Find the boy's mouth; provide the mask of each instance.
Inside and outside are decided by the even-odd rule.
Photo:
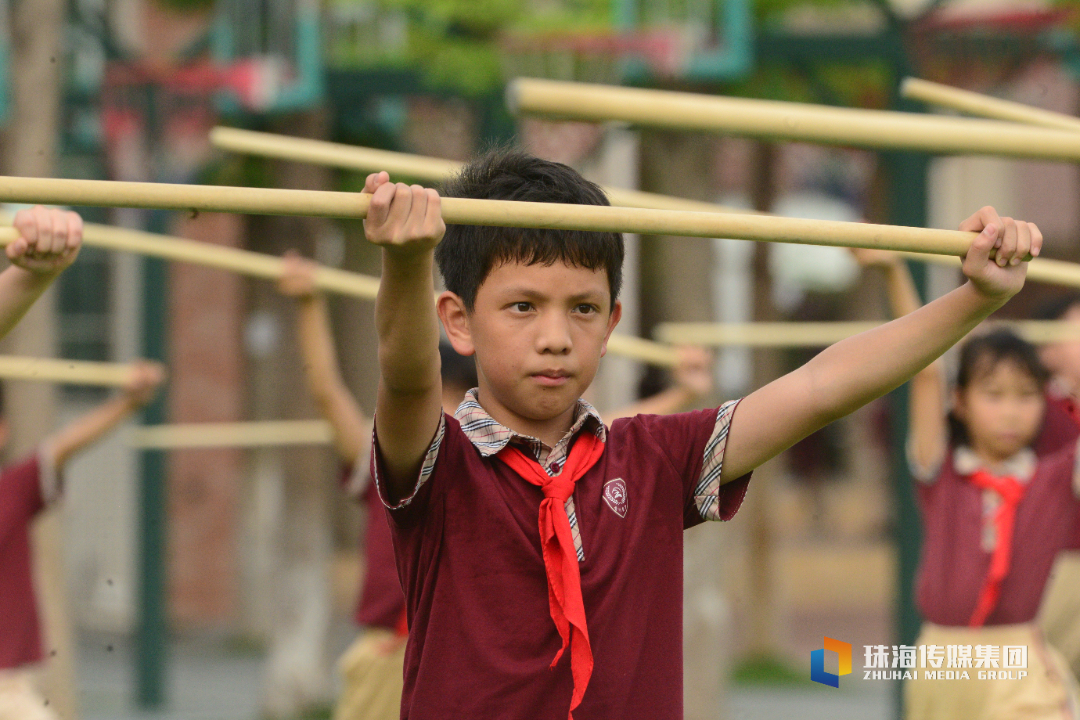
[[[532,374],[532,376],[540,385],[548,387],[555,387],[566,383],[570,379],[570,374],[564,370],[546,370],[541,372]]]

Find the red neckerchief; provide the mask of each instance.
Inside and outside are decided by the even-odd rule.
[[[573,494],[576,482],[598,461],[604,450],[604,443],[592,433],[582,433],[577,439],[559,475],[549,476],[534,458],[525,454],[518,448],[507,445],[497,456],[527,482],[540,487],[544,496],[539,509],[539,530],[548,586],[550,613],[562,640],[562,645],[551,664],[555,666],[570,643],[571,631],[574,639],[571,649],[571,668],[573,680],[573,693],[569,716],[572,720],[572,711],[580,704],[592,673],[593,659],[586,623],[578,561],[569,520],[565,510],[565,503]]]
[[[992,552],[989,570],[979,595],[975,608],[969,621],[969,627],[981,627],[997,604],[1001,593],[1001,584],[1010,567],[1014,524],[1018,505],[1027,486],[1013,477],[995,477],[985,470],[980,469],[969,475],[969,480],[977,487],[994,491],[1000,498],[1001,502],[994,515],[995,533],[995,546]]]

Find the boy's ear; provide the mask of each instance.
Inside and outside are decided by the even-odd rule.
[[[603,345],[601,351],[601,358],[606,354],[608,341],[613,331],[621,319],[622,309],[621,301],[616,300],[613,306],[609,318],[609,322]]]
[[[464,356],[472,356],[475,351],[472,341],[467,309],[462,299],[454,293],[445,290],[437,299],[437,313],[443,325],[449,341],[457,353]]]

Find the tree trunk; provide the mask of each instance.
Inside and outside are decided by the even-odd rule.
[[[60,95],[61,44],[66,7],[64,0],[17,0],[11,7],[12,66],[11,75],[12,114],[4,145],[5,175],[46,177],[53,174],[57,154]],[[64,719],[77,717],[73,633],[67,608],[62,550],[64,542],[57,510],[41,517],[34,531],[35,567],[46,645],[51,654],[42,683],[51,707]],[[52,431],[56,416],[55,386],[37,383],[13,383],[8,389],[6,415],[19,420],[12,423],[11,450],[15,457],[29,452]],[[49,357],[56,354],[55,321],[55,294],[51,291],[38,301],[3,343],[3,350],[12,354]]]
[[[280,502],[274,503],[280,513],[273,525],[277,530],[270,550],[270,570],[261,593],[270,598],[270,644],[261,705],[267,718],[290,718],[327,706],[330,701],[330,673],[327,643],[331,608],[329,568],[331,557],[329,500],[334,489],[335,475],[326,447],[300,447],[281,452]],[[255,417],[268,418],[312,418],[317,413],[305,389],[302,363],[295,337],[295,309],[293,301],[278,294],[271,284],[261,283],[253,289],[253,305],[261,323],[272,329],[267,335],[269,352],[253,360]],[[306,218],[259,218],[252,225],[253,249],[279,255],[288,249],[296,249],[309,258],[313,256],[317,238],[326,231],[325,220]],[[325,169],[283,162],[275,166],[276,183],[285,188],[324,189],[329,186],[329,174]],[[288,119],[288,133],[313,138],[326,137],[326,118],[320,113],[305,113]]]
[[[688,720],[713,720],[723,713],[730,638],[729,605],[723,589],[722,549],[720,535],[715,527],[700,527],[686,533],[684,547],[684,717]],[[713,315],[712,279],[714,259],[711,240],[668,237],[645,237],[641,245],[641,323],[644,336],[648,336],[655,325],[663,321],[710,321]],[[642,132],[642,190],[697,199],[712,199],[711,167],[715,141],[707,135],[654,131]]]

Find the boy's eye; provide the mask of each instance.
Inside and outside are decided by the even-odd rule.
[[[512,304],[514,309],[520,312],[527,312],[532,308],[531,303],[523,301]]]
[[[577,306],[577,312],[585,314],[591,313],[597,311],[597,307],[591,304],[584,303]]]

